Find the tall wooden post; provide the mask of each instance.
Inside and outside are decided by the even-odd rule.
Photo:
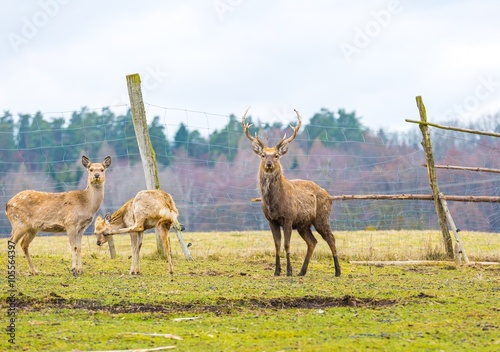
[[[419,110],[420,118],[423,123],[419,124],[420,129],[423,137],[422,144],[425,152],[427,163],[427,169],[435,206],[438,218],[438,221],[441,228],[443,241],[445,246],[446,253],[449,258],[453,258],[454,256],[452,239],[447,224],[447,218],[439,197],[439,193],[440,193],[434,166],[434,160],[430,136],[429,134],[427,122],[426,110],[422,100],[421,96],[417,96],[416,99],[417,106]]]
[[[134,127],[145,175],[147,189],[153,190],[160,189],[160,185],[154,149],[153,149],[149,133],[144,105],[141,88],[141,83],[139,74],[131,74],[126,77]],[[163,257],[165,257],[165,250],[161,236],[158,230],[156,232],[157,252]],[[191,261],[191,256],[180,232],[176,229],[177,236],[181,245],[183,251],[187,259]]]

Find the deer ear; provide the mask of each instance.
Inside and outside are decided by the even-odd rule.
[[[105,221],[108,225],[111,219],[111,213],[109,212],[107,212],[104,218]]]
[[[89,158],[84,155],[82,157],[82,163],[85,168],[88,168],[89,167],[91,163],[89,159]]]
[[[256,139],[252,142],[252,147],[254,152],[259,155],[262,154],[263,148],[262,144]]]
[[[285,155],[288,151],[289,143],[281,143],[276,146],[276,147],[280,156],[281,156]]]
[[[108,168],[111,164],[111,158],[112,157],[108,156],[104,159],[103,164],[106,167],[104,168]]]

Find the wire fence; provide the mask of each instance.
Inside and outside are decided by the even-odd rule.
[[[161,188],[172,194],[180,211],[180,219],[188,231],[223,231],[268,230],[268,225],[258,204],[249,200],[259,196],[256,185],[259,160],[242,131],[240,117],[145,104],[158,165]],[[27,189],[55,192],[86,187],[80,160],[82,153],[97,160],[109,154],[114,161],[107,173],[104,201],[99,213],[112,212],[146,186],[128,106],[115,108],[84,109],[78,112],[60,112],[13,116],[4,115],[0,121],[0,147],[2,155],[0,166],[0,198],[4,205],[17,192]],[[290,179],[299,178],[315,181],[333,195],[358,194],[430,193],[424,155],[420,142],[421,137],[417,128],[404,132],[373,131],[359,126],[345,126],[338,124],[319,124],[318,119],[305,119],[301,131],[282,160],[285,176]],[[350,200],[334,202],[331,219],[333,229],[338,231],[375,230],[419,230],[438,229],[434,205],[430,201]],[[498,167],[499,141],[491,136],[464,136],[458,133],[430,128],[437,163],[486,167]],[[445,194],[500,196],[499,175],[467,171],[437,170],[440,187]],[[498,204],[449,202],[458,227],[467,231],[500,232],[500,208]],[[288,124],[296,124],[292,114],[288,120],[268,121],[252,121],[267,144],[273,145],[289,131]],[[2,212],[0,219],[1,236],[8,236],[11,227]]]

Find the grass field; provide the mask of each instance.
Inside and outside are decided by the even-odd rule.
[[[117,259],[110,260],[106,247],[98,248],[90,236],[83,237],[84,275],[76,278],[70,274],[71,257],[66,236],[38,236],[30,247],[34,263],[40,272],[36,277],[27,274],[27,264],[21,250],[17,249],[14,291],[5,284],[1,293],[2,311],[15,307],[15,344],[10,343],[6,331],[0,341],[0,350],[35,351],[78,351],[148,349],[170,346],[182,351],[396,351],[495,351],[500,349],[500,265],[455,266],[452,262],[441,264],[393,266],[351,264],[358,260],[443,260],[440,236],[437,232],[335,232],[343,274],[339,279],[334,277],[333,264],[325,242],[320,239],[306,277],[274,277],[274,248],[270,232],[199,233],[184,233],[184,240],[193,244],[190,248],[194,261],[187,262],[174,235],[171,239],[175,274],[168,274],[166,262],[156,256],[154,234],[147,234],[141,254],[141,276],[129,276],[130,246],[128,235],[115,236]],[[462,239],[471,261],[500,261],[500,235],[462,232]],[[295,276],[300,270],[306,247],[298,235],[293,234],[292,261]],[[7,239],[3,239],[0,262],[2,278],[7,278]],[[7,314],[3,314],[5,326],[9,325]],[[7,297],[12,293],[15,299],[14,305]]]

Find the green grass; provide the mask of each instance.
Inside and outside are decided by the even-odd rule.
[[[111,261],[106,249],[95,246],[93,237],[85,237],[83,245],[85,274],[76,278],[70,274],[71,258],[66,237],[37,237],[30,247],[34,263],[40,272],[37,276],[27,275],[27,262],[18,247],[16,261],[16,344],[11,346],[5,333],[0,340],[0,350],[12,349],[20,351],[119,350],[173,346],[182,351],[323,351],[328,350],[373,351],[494,351],[500,349],[500,266],[456,266],[452,263],[416,266],[351,265],[351,260],[417,260],[443,256],[438,232],[335,232],[343,274],[335,279],[332,261],[324,241],[320,240],[306,277],[274,277],[274,249],[271,233],[265,232],[184,233],[185,241],[193,243],[190,248],[194,261],[186,261],[174,235],[171,236],[175,275],[168,274],[166,262],[156,256],[154,234],[147,234],[141,254],[141,276],[129,276],[130,245],[128,236],[114,236],[118,257]],[[469,258],[474,261],[498,261],[500,254],[499,235],[463,232],[462,239]],[[292,262],[295,276],[300,269],[305,251],[305,245],[295,233],[292,245]],[[7,278],[6,238],[0,252],[0,274]],[[8,288],[1,291],[2,312],[7,312]],[[181,339],[167,338],[165,333]]]

